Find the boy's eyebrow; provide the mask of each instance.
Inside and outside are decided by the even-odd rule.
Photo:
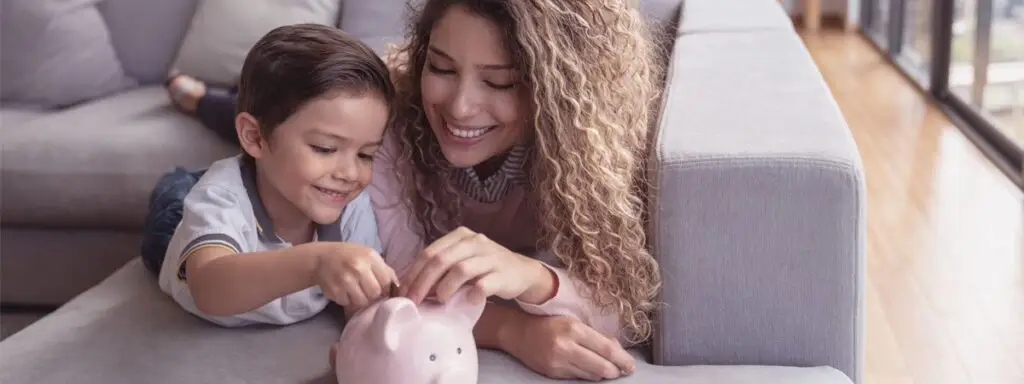
[[[483,64],[476,67],[487,70],[511,70],[515,68],[510,64]],[[449,60],[454,61],[454,59],[449,55],[442,50],[432,45],[431,44],[428,48],[431,52]]]
[[[327,132],[323,130],[319,129],[315,129],[315,133],[323,136],[327,136],[338,140],[344,142],[348,142],[352,141],[351,138],[339,135],[331,132]],[[383,138],[374,141],[366,144],[363,146],[379,146],[383,145]]]

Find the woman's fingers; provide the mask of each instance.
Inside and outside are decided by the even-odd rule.
[[[413,283],[418,279],[420,274],[427,263],[440,256],[450,247],[473,235],[473,233],[464,228],[460,228],[447,234],[426,247],[410,266],[406,270],[402,278],[402,283],[399,291],[402,296],[412,297],[411,290]]]
[[[435,286],[435,291],[437,298],[443,302],[447,300],[457,290],[471,280],[488,273],[494,270],[493,259],[485,256],[471,256],[460,261],[451,266]]]
[[[632,373],[635,368],[635,359],[617,342],[605,336],[599,332],[588,326],[581,324],[576,339],[578,344],[582,347],[594,353],[613,366],[616,372]]]
[[[464,239],[474,235],[475,233],[463,227],[459,227],[459,228],[443,236],[422,250],[423,255],[430,257],[431,256],[435,256],[450,247],[460,242]]]
[[[502,285],[501,276],[494,272],[483,275],[472,283],[473,287],[468,293],[468,299],[473,303],[480,303],[486,300],[489,296],[498,294],[499,291]],[[510,299],[512,298],[502,297],[506,299]]]
[[[474,255],[472,245],[465,242],[460,242],[448,248],[439,255],[424,259],[423,265],[409,286],[408,297],[417,303],[423,300],[441,277],[454,265]]]
[[[581,379],[591,381],[599,381],[603,378],[601,376],[592,372],[585,368],[578,366],[575,364],[570,363],[567,367],[564,368],[566,374],[555,374],[555,376],[564,379]]]
[[[571,357],[570,356],[572,365],[587,373],[589,376],[583,376],[590,380],[611,379],[617,378],[621,375],[621,371],[612,362],[591,350],[581,345],[577,345],[572,352]]]

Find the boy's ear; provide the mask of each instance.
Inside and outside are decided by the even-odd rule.
[[[236,115],[235,125],[237,133],[242,149],[252,157],[256,159],[260,159],[267,149],[267,142],[262,136],[259,123],[250,113],[243,112]]]

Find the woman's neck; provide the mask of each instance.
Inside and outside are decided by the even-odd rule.
[[[499,171],[507,158],[508,154],[507,152],[491,158],[477,165],[473,166],[473,169],[476,174],[481,180],[485,180]]]

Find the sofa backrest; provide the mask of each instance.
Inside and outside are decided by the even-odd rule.
[[[198,0],[105,0],[97,5],[109,28],[113,45],[127,75],[144,84],[152,84],[164,81],[177,52],[179,46],[188,28]]]

